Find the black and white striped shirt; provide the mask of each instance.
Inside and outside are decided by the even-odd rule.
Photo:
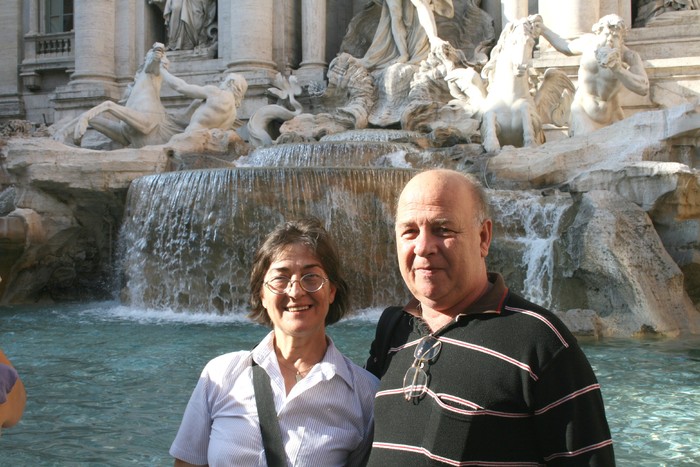
[[[499,275],[491,274],[492,290],[454,321],[435,334],[442,343],[438,359],[426,367],[430,375],[427,393],[420,400],[406,401],[403,391],[403,377],[414,360],[414,348],[422,336],[430,332],[422,320],[397,307],[388,308],[384,313],[401,313],[389,344],[389,362],[375,400],[375,435],[369,466],[400,465],[404,467],[421,465],[488,466],[584,465],[614,466],[612,442],[599,385],[590,365],[573,336],[555,315],[508,291]],[[376,338],[366,367],[379,376],[384,370],[377,367],[380,338]]]

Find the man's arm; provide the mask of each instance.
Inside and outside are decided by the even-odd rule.
[[[558,51],[568,56],[579,55],[583,54],[582,41],[581,39],[577,39],[570,41],[566,40],[550,29],[544,24],[541,15],[532,15],[528,18],[536,30],[539,30],[539,33]]]
[[[599,385],[590,364],[580,348],[573,342],[568,348],[559,352],[552,362],[547,363],[547,368],[539,377],[534,390],[535,410],[534,414],[535,426],[540,449],[548,466],[577,466],[584,465],[602,467],[614,467],[615,463],[612,439],[605,413],[604,405]]]
[[[179,93],[186,96],[199,99],[206,99],[208,96],[205,86],[201,86],[190,84],[179,78],[171,74],[166,67],[161,66],[160,71],[166,83]]]
[[[620,63],[613,70],[616,76],[625,87],[636,94],[643,96],[647,95],[649,88],[649,81],[641,57],[635,52],[623,46],[624,55],[622,60],[628,65],[628,69]]]

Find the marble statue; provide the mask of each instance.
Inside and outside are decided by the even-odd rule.
[[[191,117],[183,133],[190,133],[195,131],[219,129],[224,130],[233,130],[237,117],[237,111],[241,104],[248,87],[246,79],[241,75],[234,73],[230,73],[224,77],[219,86],[209,85],[202,86],[188,83],[170,73],[167,68],[166,64],[161,64],[160,72],[165,82],[177,92],[185,96],[195,99],[189,110]]]
[[[88,128],[91,127],[121,145],[139,148],[147,145],[164,144],[174,135],[185,129],[165,109],[160,100],[160,94],[163,78],[160,65],[167,63],[164,44],[156,42],[147,53],[144,62],[137,71],[133,83],[128,87],[124,105],[109,101],[103,102],[83,113],[53,134],[55,140],[64,141],[68,138],[68,133],[73,132],[73,141],[79,145]]]
[[[418,63],[426,57],[430,49],[442,44],[443,40],[438,37],[436,23],[434,14],[450,18],[454,15],[453,0],[373,0],[373,3],[382,5],[381,16],[371,44],[362,61],[368,69],[383,68],[394,63]]]
[[[581,55],[578,73],[578,84],[572,105],[569,126],[569,135],[574,136],[588,133],[623,119],[624,115],[619,99],[619,91],[624,87],[637,94],[643,96],[649,92],[649,81],[640,55],[625,46],[624,41],[627,28],[621,17],[613,14],[602,17],[592,28],[592,32],[569,41],[561,37],[543,24],[541,17],[537,17],[537,27],[541,29],[541,33],[556,50],[569,56]]]
[[[367,128],[369,121],[369,115],[377,99],[375,83],[372,77],[359,60],[347,53],[341,53],[330,63],[328,73],[328,86],[318,98],[323,107],[332,111],[315,114],[303,113],[283,123],[279,130],[281,134],[277,141],[314,140],[319,139],[324,136],[349,130]]]
[[[217,0],[150,0],[149,3],[155,4],[162,10],[167,32],[167,49],[172,50],[193,50],[211,47],[216,41],[217,30],[216,26]]]
[[[268,91],[277,97],[281,102],[288,101],[293,109],[292,111],[284,105],[274,104],[264,106],[257,110],[251,117],[247,125],[249,137],[249,142],[253,147],[268,146],[273,144],[273,139],[271,125],[287,121],[302,113],[303,108],[301,104],[296,100],[295,96],[301,94],[302,90],[297,81],[296,77],[292,75],[287,79],[278,72],[274,82],[275,87],[268,88]]]
[[[639,0],[637,3],[637,11],[633,26],[636,27],[645,27],[649,21],[655,17],[667,11],[692,10],[700,10],[700,0]]]
[[[470,68],[455,68],[446,75],[452,95],[457,99],[450,102],[451,107],[458,107],[460,102],[467,119],[473,114],[481,117],[481,137],[484,148],[487,152],[496,152],[505,144],[518,147],[539,145],[545,141],[542,124],[551,122],[565,124],[568,104],[574,90],[573,85],[563,72],[555,69],[547,70],[542,84],[532,93],[533,86],[530,79],[533,51],[539,30],[534,23],[534,16],[507,23],[480,76],[487,82],[487,88],[482,84],[476,72]]]

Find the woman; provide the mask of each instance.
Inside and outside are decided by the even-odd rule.
[[[339,352],[325,332],[325,326],[339,321],[346,312],[348,304],[348,286],[341,276],[339,257],[330,236],[316,219],[281,224],[269,234],[256,254],[250,280],[252,312],[248,316],[256,322],[272,327],[272,331],[251,351],[238,351],[217,357],[207,364],[187,406],[180,429],[170,450],[176,466],[199,465],[220,466],[262,466],[266,464],[252,380],[253,361],[269,375],[278,419],[288,465],[312,466],[363,465],[372,443],[373,423],[373,400],[379,381]]]

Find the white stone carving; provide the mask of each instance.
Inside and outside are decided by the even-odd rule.
[[[383,68],[394,63],[418,63],[426,57],[430,48],[439,45],[444,41],[439,38],[434,13],[451,19],[454,14],[454,8],[452,0],[439,0],[435,1],[421,0],[381,0],[374,2],[382,4],[381,16],[371,44],[363,59],[363,65],[369,69]]]
[[[285,122],[280,129],[282,140],[310,140],[319,139],[324,136],[353,129],[362,129],[368,126],[369,114],[376,101],[376,90],[372,77],[365,68],[361,65],[359,60],[344,52],[334,59],[329,66],[328,77],[329,83],[319,99],[325,108],[334,109],[330,112],[324,112],[314,115],[306,113],[301,114]]]
[[[483,69],[481,75],[488,83],[487,92],[480,103],[480,94],[484,88],[477,84],[478,77],[466,71],[453,71],[447,78],[454,96],[465,99],[464,109],[477,109],[481,117],[481,132],[484,149],[488,152],[498,151],[505,144],[519,147],[539,145],[545,141],[542,124],[553,122],[560,125],[565,123],[568,109],[574,89],[572,84],[565,74],[553,69],[547,70],[542,84],[538,87],[531,85],[532,55],[539,29],[533,24],[534,16],[508,23],[504,29],[496,46],[492,51],[490,60]],[[531,93],[532,88],[536,90],[536,94]]]
[[[219,129],[224,130],[234,130],[238,110],[248,87],[246,79],[241,75],[234,73],[230,73],[224,77],[219,86],[209,85],[202,86],[188,83],[170,73],[167,68],[167,64],[163,63],[160,72],[167,84],[177,92],[188,97],[195,99],[186,112],[191,115],[189,122],[184,132],[189,133],[194,131]]]
[[[279,123],[287,121],[302,113],[302,105],[296,100],[295,96],[300,95],[302,91],[295,76],[291,76],[288,80],[279,73],[277,73],[274,83],[275,87],[269,88],[268,91],[274,95],[282,102],[288,100],[293,109],[293,111],[283,105],[274,104],[261,107],[250,119],[247,125],[250,145],[256,147],[273,145],[273,141],[271,125],[275,122]]]
[[[619,92],[624,87],[637,94],[644,96],[649,92],[649,83],[643,62],[638,53],[625,46],[624,40],[627,29],[621,17],[613,14],[602,17],[592,28],[593,33],[585,34],[571,41],[565,40],[542,23],[541,18],[537,15],[537,22],[542,34],[556,50],[567,55],[580,55],[577,90],[572,104],[569,131],[570,136],[586,134],[625,118],[619,99]]]
[[[162,144],[168,141],[173,135],[182,131],[185,126],[179,124],[166,111],[160,100],[160,94],[163,78],[161,74],[161,63],[168,63],[163,43],[155,43],[146,55],[144,63],[136,73],[134,81],[128,88],[126,100],[123,105],[110,101],[105,101],[82,114],[64,126],[54,134],[54,140],[65,141],[71,131],[75,143],[79,145],[89,126],[123,146],[142,147],[147,145]]]
[[[159,7],[163,13],[168,38],[166,46],[170,50],[197,50],[211,48],[216,45],[218,32],[216,23],[217,11],[217,0],[149,0],[149,2]]]

